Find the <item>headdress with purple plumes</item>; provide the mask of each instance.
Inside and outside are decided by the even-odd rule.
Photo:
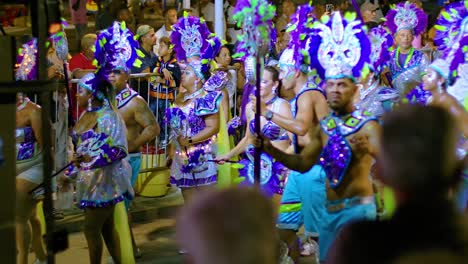
[[[313,24],[314,36],[310,38],[309,45],[309,52],[311,59],[311,66],[315,67],[320,77],[324,80],[330,79],[349,78],[354,81],[358,78],[367,73],[368,68],[367,65],[370,61],[371,45],[363,24],[357,17],[356,13],[351,12],[347,12],[343,18],[339,12],[335,12],[330,16],[324,16],[321,22],[317,21]]]
[[[273,46],[276,41],[276,32],[273,28],[273,24],[272,20],[275,16],[276,8],[266,0],[238,0],[234,10],[234,15],[233,17],[239,27],[243,27],[243,34],[239,35],[238,38],[239,43],[237,47],[237,52],[232,57],[244,59],[251,56],[255,57],[261,48],[267,45]],[[265,43],[267,39],[270,43]]]
[[[291,41],[289,46],[293,51],[293,55],[296,69],[299,69],[303,72],[307,72],[309,68],[310,62],[310,58],[307,49],[307,44],[308,39],[311,35],[312,29],[312,25],[315,20],[315,18],[312,13],[313,12],[313,8],[310,3],[299,6],[295,14],[291,16],[291,25],[286,31],[290,33]]]
[[[19,48],[15,66],[16,70],[15,74],[16,80],[21,80],[25,81],[32,80],[37,80],[37,40],[38,39],[34,38],[21,46],[23,48]]]
[[[188,16],[188,12],[185,12],[183,17],[173,26],[173,31],[171,35],[171,41],[174,46],[174,50],[178,61],[184,62],[193,68],[195,72],[200,78],[204,79],[203,74],[209,70],[209,63],[216,55],[222,45],[222,41],[212,33],[210,31],[204,20],[196,17]]]
[[[98,67],[97,75],[108,76],[113,69],[120,68],[128,72],[133,67],[141,67],[142,61],[138,58],[143,58],[144,54],[139,49],[139,44],[132,32],[126,27],[125,22],[115,22],[112,26],[107,29],[102,31],[98,34],[94,52],[95,58],[94,64]]]
[[[447,60],[451,60],[449,69],[450,73],[450,77],[452,82],[459,76],[458,67],[462,64],[468,63],[468,34],[464,34],[464,35],[460,40],[455,43],[451,50],[449,55],[447,56]]]
[[[385,18],[385,24],[390,30],[394,34],[403,29],[408,29],[412,31],[415,36],[419,35],[424,32],[427,26],[428,22],[428,16],[423,10],[412,3],[407,1],[407,2],[396,4],[398,5],[391,5],[391,8],[387,14]]]
[[[370,57],[370,65],[372,68],[372,70],[379,74],[383,69],[386,62],[390,60],[390,49],[392,48],[394,40],[388,29],[387,29],[381,25],[377,26],[379,27],[372,28],[368,34],[369,39],[371,42],[372,47],[372,51]]]
[[[445,11],[442,11],[437,20],[435,27],[436,31],[435,30],[434,44],[442,53],[446,55],[455,43],[463,34],[468,32],[468,1],[460,1],[449,4],[445,7]]]

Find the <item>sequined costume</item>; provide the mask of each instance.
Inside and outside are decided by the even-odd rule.
[[[422,89],[419,85],[422,80],[421,76],[429,62],[428,58],[422,52],[411,47],[407,54],[400,54],[400,47],[398,47],[391,53],[391,59],[387,65],[391,75],[392,86],[399,91],[401,96],[406,96],[410,102],[425,103],[430,93]],[[424,32],[427,26],[428,20],[427,14],[413,3],[407,1],[393,6],[387,14],[385,18],[385,24],[394,35],[401,30],[410,30],[415,37]]]
[[[32,182],[36,184],[40,184],[43,182],[42,159],[42,151],[39,146],[35,138],[32,128],[28,126],[29,127],[17,128],[15,129],[16,147],[16,169],[17,177]]]
[[[393,38],[387,29],[380,25],[380,26],[371,29],[368,34],[372,47],[372,51],[370,57],[370,65],[369,63],[370,70],[373,74],[367,83],[368,87],[364,90],[362,85],[360,88],[360,99],[356,106],[357,108],[364,109],[370,112],[373,116],[380,117],[386,112],[390,111],[393,107],[393,105],[399,101],[400,97],[398,91],[394,89],[380,86],[380,75],[382,72],[386,62],[390,59],[390,53],[389,51],[393,45]]]
[[[262,191],[266,196],[271,197],[275,194],[281,195],[283,192],[285,181],[289,173],[289,169],[279,162],[274,160],[269,154],[262,152],[261,155],[261,165],[260,183]],[[250,186],[254,184],[254,149],[253,145],[249,145],[245,151],[246,157],[239,162],[245,166],[239,170],[240,175],[246,179],[240,184]],[[265,122],[262,128],[262,134],[273,142],[276,141],[289,140],[289,138],[286,130],[280,127],[271,121],[264,120]],[[271,105],[271,111],[277,113],[280,107],[286,100],[276,97]],[[252,112],[251,120],[249,123],[249,128],[252,134],[255,134],[255,122]]]
[[[208,160],[213,160],[216,156],[216,135],[204,141],[196,143],[187,148],[179,145],[177,141],[177,136],[192,137],[196,135],[206,127],[204,119],[205,116],[218,113],[222,97],[221,92],[207,92],[202,90],[203,95],[193,100],[184,106],[174,106],[166,111],[166,116],[168,124],[170,128],[170,139],[175,147],[175,152],[171,169],[171,183],[175,184],[179,187],[184,188],[215,184],[217,180],[217,165],[213,162],[208,162]]]
[[[126,127],[121,117],[108,106],[104,106],[95,112],[98,115],[96,127],[80,134],[74,134],[74,139],[77,143],[77,153],[88,155],[92,160],[88,162],[81,162],[78,173],[78,178],[76,186],[78,206],[81,208],[86,208],[107,207],[123,201],[124,197],[131,200],[135,194],[130,183],[131,167],[125,159],[127,152]]]
[[[394,89],[385,87],[381,87],[378,85],[378,81],[375,81],[371,86],[366,89],[367,93],[361,91],[361,98],[360,102],[356,104],[356,107],[360,109],[364,109],[370,112],[374,116],[381,118],[385,112],[390,112],[394,104],[399,101],[400,95]]]
[[[375,117],[369,112],[365,110],[355,110],[355,111],[342,117],[331,114],[325,118],[320,122],[322,130],[328,137],[327,145],[324,147],[319,161],[326,173],[331,188],[336,188],[341,182],[352,159],[352,150],[346,138],[347,137],[357,132],[368,122],[373,120],[377,122],[377,118]]]
[[[423,52],[417,50],[412,47],[410,51],[407,55],[400,54],[398,48],[391,53],[391,59],[387,65],[392,77],[392,86],[403,96],[405,96],[412,91],[413,88],[420,92],[424,94],[423,96],[427,98],[428,94],[423,91],[421,87],[416,87],[422,80],[421,75],[425,70],[429,63],[429,61]],[[403,66],[400,64],[401,58],[405,58]],[[410,98],[407,99],[411,100]]]

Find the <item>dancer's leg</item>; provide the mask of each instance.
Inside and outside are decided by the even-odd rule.
[[[31,240],[31,231],[30,226],[28,221],[32,214],[35,203],[31,196],[28,192],[37,186],[37,184],[31,182],[17,177],[16,182],[16,240],[18,253],[18,257],[17,264],[27,264],[28,262],[29,247]]]
[[[32,247],[35,253],[37,259],[41,261],[45,261],[47,257],[45,251],[43,244],[41,228],[41,224],[39,220],[36,215],[36,206],[33,207],[33,212],[30,218],[29,219],[30,225],[31,223],[32,237]]]
[[[99,264],[101,263],[103,243],[102,241],[101,234],[103,226],[107,219],[113,217],[113,207],[106,207],[104,208],[87,208],[85,211],[85,215],[84,232],[88,245],[89,255],[91,264]]]

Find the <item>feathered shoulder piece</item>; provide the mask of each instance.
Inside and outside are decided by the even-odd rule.
[[[286,31],[290,33],[291,41],[289,46],[293,51],[293,55],[296,69],[300,69],[301,71],[305,72],[308,67],[310,60],[309,55],[306,48],[308,43],[308,39],[311,35],[313,22],[316,20],[313,13],[313,8],[310,1],[310,4],[305,4],[298,7],[296,12],[291,18],[291,25]]]
[[[98,68],[98,76],[101,71],[103,75],[108,75],[110,71],[118,67],[119,67],[127,71],[133,67],[141,67],[142,61],[139,59],[144,57],[144,55],[139,49],[139,44],[132,32],[126,27],[125,22],[115,22],[112,26],[105,30],[103,30],[98,34],[95,46],[95,59],[94,63]]]
[[[468,34],[464,34],[464,36],[462,37],[455,43],[446,59],[446,60],[450,62],[450,66],[449,68],[450,72],[450,76],[452,83],[457,77],[458,79],[460,72],[459,74],[458,69],[461,64],[465,64],[468,63]]]
[[[273,24],[272,20],[275,16],[276,8],[266,0],[238,0],[234,10],[234,15],[233,17],[239,27],[243,27],[243,34],[238,36],[239,43],[237,49],[237,53],[233,55],[233,57],[245,59],[251,56],[256,56],[259,51],[264,47],[268,45],[272,46],[276,41],[276,32],[273,28]]]
[[[392,33],[392,35],[403,29],[408,29],[412,31],[414,35],[420,35],[426,29],[428,22],[428,17],[426,13],[420,8],[419,8],[414,4],[408,1],[395,5],[391,5],[391,8],[387,14],[385,18],[385,23]]]
[[[445,11],[442,11],[437,20],[435,27],[436,30],[434,39],[434,43],[438,50],[446,54],[449,50],[455,43],[464,33],[468,32],[468,1],[460,1],[449,4],[445,7]]]
[[[24,81],[33,80],[37,79],[37,39],[33,37],[33,39],[22,45],[22,47],[18,49],[18,54],[16,59],[15,70],[16,68],[15,75],[16,80],[20,80]]]
[[[372,46],[372,50],[370,56],[370,64],[374,72],[380,73],[383,69],[384,64],[390,59],[390,49],[392,48],[394,40],[390,32],[386,28],[381,25],[377,26],[379,27],[372,28],[368,34]]]
[[[316,21],[313,25],[313,32],[314,36],[310,38],[309,45],[309,52],[311,59],[311,64],[323,80],[332,79],[349,78],[354,81],[358,78],[367,73],[367,65],[370,61],[371,44],[361,20],[357,19],[357,13],[347,12],[343,18],[339,12],[335,12],[330,16],[324,16],[321,21]]]

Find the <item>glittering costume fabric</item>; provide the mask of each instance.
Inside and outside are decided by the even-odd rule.
[[[392,83],[393,87],[399,91],[401,95],[406,95],[408,92],[422,81],[421,75],[429,64],[429,62],[425,55],[421,52],[413,49],[412,56],[410,51],[407,56],[411,56],[408,62],[403,65],[399,64],[397,54],[398,54],[397,49],[391,53],[391,59],[388,64],[388,68],[392,76]]]
[[[284,189],[285,181],[289,173],[289,169],[279,162],[274,160],[269,154],[262,152],[261,155],[261,168],[260,181],[261,189],[266,196],[270,197],[276,194],[282,194]],[[249,145],[245,152],[247,157],[239,162],[245,166],[239,170],[240,176],[245,177],[245,181],[242,182],[241,185],[248,185],[250,186],[254,184],[254,149],[253,145]],[[286,131],[271,121],[266,121],[262,128],[263,135],[272,141],[289,140],[288,135]],[[272,112],[278,112],[280,106],[284,101],[282,98],[276,98],[272,105]],[[254,134],[255,132],[255,120],[252,119],[249,124],[250,131]]]
[[[42,183],[43,179],[42,164],[42,152],[34,136],[33,131],[31,127],[25,127],[21,128],[17,128],[15,131],[16,143],[16,169],[17,177],[27,180],[34,183],[38,184]]]
[[[322,130],[328,137],[327,144],[322,151],[319,163],[324,169],[331,188],[337,188],[342,181],[346,173],[352,158],[352,150],[346,138],[346,137],[355,133],[368,122],[372,120],[378,120],[374,117],[366,110],[355,110],[355,111],[343,117],[332,114],[323,119],[320,123]]]
[[[364,109],[371,113],[371,115],[381,118],[384,114],[384,113],[388,112],[392,109],[394,104],[398,102],[400,97],[399,93],[394,89],[389,88],[385,87],[381,87],[377,85],[378,83],[375,84],[376,87],[372,86],[366,89],[374,89],[368,93],[365,97],[361,98],[360,102],[355,106],[360,109]]]
[[[78,206],[81,208],[88,208],[105,207],[110,206],[122,201],[124,197],[131,200],[135,194],[130,183],[131,168],[127,161],[124,159],[127,154],[127,150],[126,127],[121,117],[108,106],[103,106],[97,113],[97,124],[94,128],[75,136],[78,143],[76,152],[87,155],[91,158],[91,162],[81,162],[78,174],[78,178],[76,187]]]
[[[204,117],[219,112],[222,95],[220,92],[207,92],[203,91],[204,95],[191,101],[183,107],[175,106],[166,111],[166,116],[168,124],[170,128],[170,139],[175,147],[175,152],[171,169],[171,183],[175,184],[179,187],[186,188],[214,184],[217,180],[217,165],[213,162],[207,162],[207,160],[213,160],[216,156],[216,135],[202,142],[199,142],[186,148],[179,145],[177,141],[177,136],[189,137],[193,137],[203,130],[206,126]]]

